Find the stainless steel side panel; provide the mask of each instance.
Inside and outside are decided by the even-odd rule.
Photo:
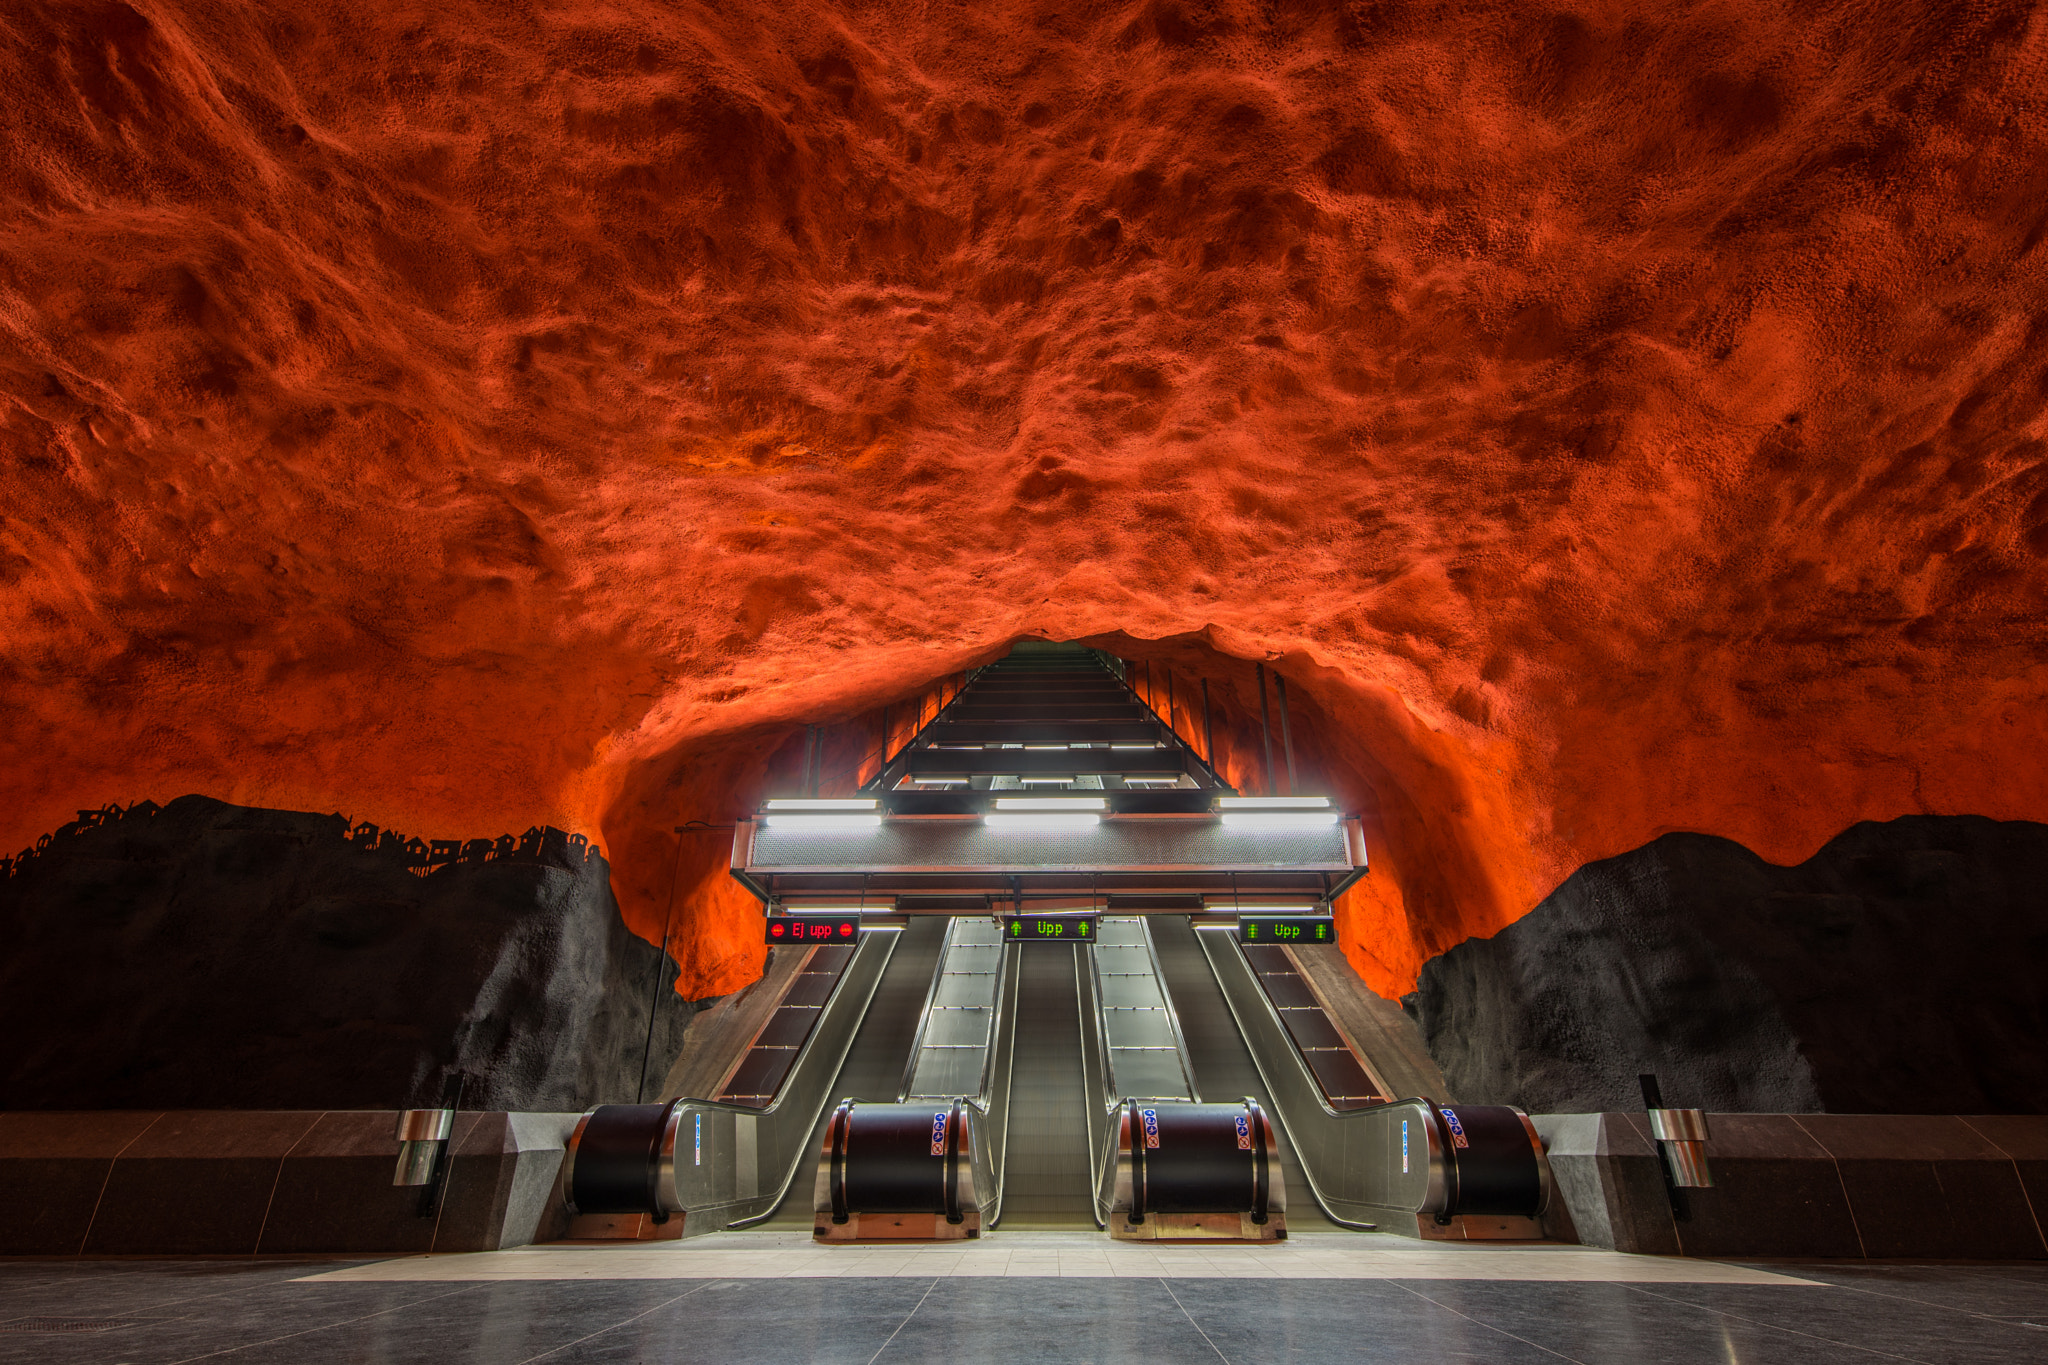
[[[1196,934],[1275,1107],[1274,1117],[1285,1129],[1312,1195],[1328,1216],[1341,1223],[1375,1224],[1405,1215],[1434,1215],[1449,1207],[1453,1196],[1437,1104],[1426,1098],[1412,1098],[1366,1109],[1339,1112],[1329,1107],[1318,1084],[1254,978],[1229,929],[1201,929]]]
[[[810,1138],[825,1107],[832,1101],[831,1090],[901,934],[894,929],[866,930],[772,1106],[756,1109],[699,1099],[679,1100],[675,1113],[673,1178],[677,1201],[687,1213],[686,1236],[754,1222],[771,1215],[811,1156]]]

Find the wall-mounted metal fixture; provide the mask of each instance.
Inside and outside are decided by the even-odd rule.
[[[400,1149],[393,1185],[420,1187],[417,1215],[422,1218],[438,1217],[452,1159],[452,1133],[455,1114],[459,1110],[466,1085],[466,1074],[458,1069],[446,1077],[442,1107],[402,1111],[395,1129]]]
[[[1649,1110],[1652,1134],[1659,1144],[1668,1177],[1673,1185],[1682,1188],[1713,1188],[1714,1182],[1703,1150],[1710,1133],[1703,1110],[1659,1108]]]
[[[400,1146],[393,1186],[430,1186],[444,1145],[452,1135],[454,1109],[435,1109],[403,1110],[398,1117],[395,1134]]]
[[[1703,1147],[1709,1135],[1705,1112],[1697,1109],[1674,1109],[1664,1107],[1660,1084],[1655,1074],[1641,1073],[1638,1081],[1649,1115],[1652,1134],[1658,1144],[1665,1187],[1676,1221],[1690,1222],[1688,1190],[1714,1186]]]

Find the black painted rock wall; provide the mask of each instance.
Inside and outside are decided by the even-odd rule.
[[[1667,1103],[1734,1112],[2048,1113],[2048,825],[1967,817],[1913,817],[1855,825],[1798,867],[1773,866],[1727,839],[1679,833],[1580,870],[1530,914],[1490,940],[1471,940],[1428,963],[1408,1004],[1456,1096],[1469,1102],[1516,1103],[1535,1113],[1641,1108],[1637,1072],[1658,1072]]]
[[[568,1111],[635,1096],[647,1041],[650,998],[660,998],[648,1074],[655,1085],[678,1049],[691,1010],[674,996],[675,963],[622,926],[602,858],[550,830],[430,861],[425,845],[351,831],[342,817],[246,808],[191,795],[94,825],[70,826],[0,884],[0,1080],[6,1108],[379,1108],[438,1103],[451,1068],[468,1073],[464,1107]]]

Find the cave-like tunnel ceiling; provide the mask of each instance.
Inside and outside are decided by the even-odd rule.
[[[1718,833],[1790,863],[1857,820],[1926,812],[2048,819],[2042,556],[2048,549],[2048,23],[2034,5],[1327,3],[706,4],[297,6],[17,3],[0,20],[0,651],[0,847],[19,848],[87,806],[195,792],[465,838],[549,821],[603,845],[628,922],[657,935],[683,820],[727,821],[760,795],[769,756],[804,722],[848,718],[1000,654],[1018,636],[1092,640],[1215,682],[1240,712],[1259,659],[1292,682],[1332,790],[1369,820],[1376,869],[1343,909],[1348,950],[1380,990],[1405,990],[1423,957],[1521,916],[1573,869],[1676,829]],[[685,924],[706,944],[750,910],[714,838],[681,859]],[[732,989],[759,969],[754,931],[685,955],[685,993]]]

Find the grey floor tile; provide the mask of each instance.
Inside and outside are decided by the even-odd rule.
[[[0,1262],[0,1365],[167,1365],[204,1358],[233,1365],[586,1365],[804,1364],[992,1360],[1009,1365],[1091,1365],[1378,1361],[1412,1365],[1508,1365],[1565,1360],[1587,1365],[1703,1365],[1904,1361],[1941,1365],[2036,1365],[2048,1357],[2048,1265],[1782,1265],[1823,1285],[1650,1285],[1476,1281],[1173,1279],[866,1279],[477,1282],[298,1282],[301,1275],[342,1262],[196,1261],[169,1262]],[[27,1334],[9,1328],[31,1318],[127,1323],[105,1332]]]
[[[793,1365],[813,1361],[825,1365],[865,1365],[920,1303],[934,1282],[920,1279],[821,1279],[708,1281],[684,1300],[574,1343],[547,1357],[547,1365],[619,1365],[660,1362],[664,1365]],[[669,1282],[678,1293],[684,1286]]]
[[[358,1316],[299,1327],[286,1324],[284,1332],[253,1342],[230,1357],[236,1365],[327,1365],[331,1362],[375,1362],[379,1365],[497,1365],[551,1355],[665,1308],[701,1290],[705,1281],[653,1281],[445,1284],[434,1286],[444,1292],[402,1305],[380,1304],[363,1299]],[[357,1293],[370,1286],[345,1286]]]
[[[87,1319],[132,1318],[137,1325],[111,1332],[40,1338],[12,1333],[0,1322],[0,1361],[110,1360],[109,1350],[118,1347],[119,1359],[138,1365],[162,1365],[229,1349],[242,1352],[267,1342],[295,1340],[308,1343],[324,1331],[330,1340],[361,1330],[364,1321],[413,1308],[424,1302],[474,1290],[474,1285],[341,1286],[342,1291],[306,1295],[307,1285],[256,1285],[243,1290],[200,1295],[146,1309],[117,1312],[95,1300],[74,1300],[66,1309],[44,1312],[41,1316]]]
[[[1949,1263],[1910,1263],[1896,1262],[1770,1264],[1767,1268],[1819,1280],[1849,1289],[1968,1314],[2041,1321],[2048,1312],[2048,1263],[1968,1265]]]
[[[1434,1304],[1402,1283],[1379,1280],[1260,1281],[1175,1279],[1170,1289],[1220,1354],[1234,1365],[1271,1361],[1382,1361],[1416,1365],[1465,1365],[1469,1362],[1555,1362],[1556,1357],[1508,1332]]]
[[[1646,1293],[1644,1287],[1621,1284],[1536,1284],[1468,1281],[1406,1282],[1403,1287],[1437,1304],[1585,1365],[1725,1365],[1729,1362],[1815,1362],[1819,1365],[1877,1365],[1883,1358],[1858,1341],[1856,1334],[1839,1337],[1801,1317],[1835,1297],[1829,1290],[1794,1286],[1754,1288],[1755,1302],[1771,1304],[1770,1315],[1715,1312],[1707,1306],[1663,1295],[1661,1285]]]
[[[877,1365],[958,1361],[964,1343],[980,1358],[1031,1365],[1131,1365],[1135,1362],[1215,1362],[1218,1358],[1200,1332],[1179,1309],[1164,1283],[1156,1279],[1047,1278],[1027,1280],[941,1280],[879,1357]]]
[[[1805,1339],[1828,1341],[1864,1360],[1895,1359],[1951,1365],[2006,1365],[2007,1361],[2035,1365],[2048,1356],[2048,1331],[2027,1328],[2017,1321],[1961,1312],[1941,1305],[1848,1291],[1806,1290],[1805,1297],[1755,1286],[1658,1285],[1629,1287],[1633,1294],[1665,1303],[1683,1303],[1726,1323],[1756,1324]]]

